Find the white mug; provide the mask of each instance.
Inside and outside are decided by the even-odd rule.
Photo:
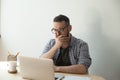
[[[8,72],[11,73],[16,73],[17,71],[16,66],[17,68],[17,61],[8,61]]]

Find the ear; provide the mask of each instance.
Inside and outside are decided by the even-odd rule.
[[[72,29],[72,25],[69,25],[68,31],[70,32]]]

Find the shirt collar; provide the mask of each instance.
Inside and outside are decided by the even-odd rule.
[[[73,46],[74,42],[75,42],[75,38],[73,37],[71,33],[70,34],[71,39],[70,42],[70,46],[69,44],[70,47]]]

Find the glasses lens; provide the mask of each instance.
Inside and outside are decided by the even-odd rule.
[[[63,32],[66,27],[65,25],[65,27],[58,29],[56,29],[52,28],[51,31],[54,35],[56,32],[62,33],[60,32]]]

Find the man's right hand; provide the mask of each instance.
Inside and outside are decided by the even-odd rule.
[[[55,47],[59,49],[62,45],[62,41],[61,43],[60,38],[63,36],[61,35],[55,38]]]

